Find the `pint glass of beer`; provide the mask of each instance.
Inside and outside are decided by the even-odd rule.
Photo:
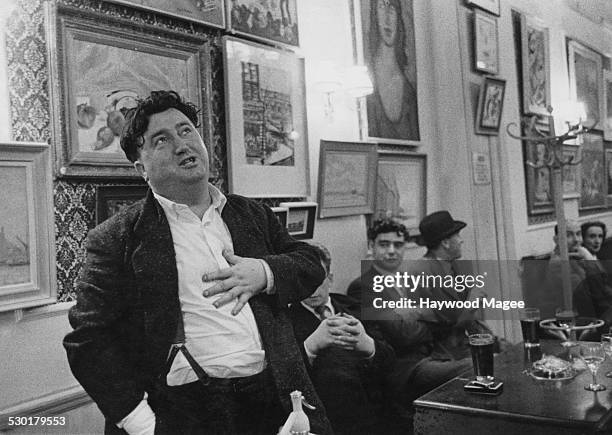
[[[494,361],[493,357],[494,339],[493,334],[473,334],[469,335],[469,341],[476,380],[481,382],[494,380]]]
[[[536,347],[540,346],[538,334],[538,327],[540,320],[540,312],[538,308],[525,308],[520,311],[520,320],[524,344],[525,347]]]

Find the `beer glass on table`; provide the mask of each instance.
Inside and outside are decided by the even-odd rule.
[[[603,345],[600,343],[587,342],[580,344],[580,356],[591,372],[593,378],[593,382],[585,386],[584,388],[589,391],[594,391],[594,392],[606,390],[605,386],[598,383],[596,377],[597,372],[605,357],[605,353]]]
[[[538,308],[525,308],[520,311],[520,317],[524,346],[527,348],[540,346],[538,334],[538,328],[540,320],[540,312]]]
[[[483,334],[473,334],[469,335],[469,341],[476,380],[479,382],[491,383],[494,378],[494,361],[493,357],[494,339],[493,335],[485,333]]]

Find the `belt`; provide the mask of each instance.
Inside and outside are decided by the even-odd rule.
[[[165,388],[172,392],[179,392],[182,390],[191,390],[194,388],[203,388],[207,391],[211,391],[226,393],[241,393],[251,391],[255,388],[265,387],[267,381],[270,375],[268,367],[261,372],[252,376],[229,378],[219,378],[207,377],[206,385],[200,380],[181,385],[173,386],[166,386]]]

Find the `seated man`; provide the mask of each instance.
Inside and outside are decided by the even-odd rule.
[[[465,335],[466,326],[476,326],[470,330],[477,332],[484,330],[480,325],[473,325],[470,315],[443,317],[444,312],[427,308],[384,310],[375,318],[365,320],[367,328],[376,328],[380,330],[385,340],[391,344],[396,354],[396,363],[387,376],[387,384],[396,412],[401,413],[404,418],[410,418],[412,400],[472,367]],[[347,294],[360,300],[365,314],[371,302],[374,278],[378,275],[393,275],[399,270],[403,256],[408,232],[404,226],[390,220],[375,221],[368,232],[369,244],[374,256],[372,267],[350,284]],[[429,251],[425,258],[432,261],[427,273],[440,273],[451,268],[450,261],[461,256],[461,242],[458,233],[466,224],[452,219],[446,211],[444,215],[434,214],[427,217],[420,224],[421,236]],[[385,287],[380,294],[384,300],[398,300],[412,296],[405,289]],[[417,275],[422,271],[413,270],[412,274]],[[429,262],[419,261],[420,267]],[[413,296],[426,296],[416,292]]]
[[[612,323],[612,286],[602,266],[593,253],[599,251],[604,234],[603,229],[594,223],[586,224],[581,228],[576,221],[568,220],[566,224],[567,245],[569,261],[570,285],[573,292],[573,302],[575,311],[581,316],[600,318],[606,322],[606,330]],[[552,290],[562,291],[561,272],[562,261],[560,257],[558,226],[555,226],[555,233],[554,238],[555,246],[549,264],[549,279]],[[590,237],[587,243],[591,250],[582,245],[582,234],[586,234]],[[597,339],[596,335],[588,338]]]
[[[387,344],[368,335],[360,321],[356,317],[355,302],[346,296],[329,292],[332,284],[332,277],[330,272],[331,258],[328,250],[321,245],[315,245],[319,254],[320,260],[327,273],[326,279],[310,297],[290,307],[290,315],[298,343],[302,343],[307,366],[316,391],[323,402],[335,433],[339,434],[358,433],[388,433],[385,420],[381,417],[382,373],[388,370],[393,362],[393,351]]]

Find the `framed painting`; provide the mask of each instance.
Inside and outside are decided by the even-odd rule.
[[[605,165],[606,177],[606,189],[607,205],[612,207],[612,149],[605,149],[605,161],[606,167]]]
[[[497,19],[483,12],[476,10],[474,13],[474,52],[475,70],[496,75],[499,71],[498,50],[498,36]]]
[[[568,50],[568,56],[570,87],[570,98],[575,101],[584,103],[587,118],[582,123],[587,127],[600,129],[603,124],[603,97],[602,74],[602,59],[600,54],[573,40],[569,40],[567,44]]]
[[[225,28],[224,9],[224,5],[223,0],[174,0],[170,1],[164,0],[110,0],[110,1],[168,15],[174,17],[185,19],[216,27]]]
[[[500,126],[503,109],[505,89],[506,84],[505,80],[489,77],[485,77],[481,87],[479,96],[476,120],[476,133],[487,135],[498,135]]]
[[[123,208],[132,204],[145,197],[149,187],[148,185],[111,185],[107,186],[96,186],[96,226],[115,214]]]
[[[0,192],[0,202],[5,205],[0,210],[0,312],[47,304],[56,303],[56,282],[53,201],[51,167],[51,150],[47,143],[3,142],[0,146],[0,178],[2,185]]]
[[[466,0],[466,4],[471,6],[475,6],[479,8],[500,17],[500,0]]]
[[[563,198],[576,198],[580,197],[581,184],[580,181],[580,164],[574,165],[567,165],[563,167],[562,181],[563,183]],[[570,160],[575,162],[579,160],[579,146],[572,144],[563,144],[563,156],[565,162]]]
[[[550,76],[549,38],[548,29],[541,25],[539,20],[529,16],[521,15],[521,35],[522,57],[523,103],[523,109],[524,113],[548,115],[548,108],[551,103]]]
[[[274,213],[278,219],[282,227],[286,227],[287,226],[287,222],[288,208],[284,207],[272,207],[271,209]]]
[[[278,205],[287,209],[288,211],[287,216],[286,227],[290,235],[299,240],[309,239],[313,238],[317,205],[315,202],[283,202]]]
[[[56,174],[61,177],[138,177],[119,145],[119,137],[125,121],[125,113],[136,104],[136,99],[148,96],[152,90],[171,89],[202,109],[200,134],[208,147],[211,143],[210,103],[209,92],[210,87],[209,52],[206,41],[198,37],[142,28],[137,33],[125,24],[107,17],[102,21],[98,14],[55,5],[50,1],[47,5],[49,29],[48,36],[53,126],[52,132],[56,149]]]
[[[338,142],[321,140],[319,164],[318,194],[319,212],[319,218],[324,218],[347,215],[366,214],[372,213],[374,209],[374,193],[376,177],[376,163],[377,159],[376,144],[355,142]]]
[[[392,218],[406,226],[412,236],[417,235],[419,223],[426,216],[427,159],[425,154],[407,153],[379,150],[378,155],[378,166],[376,188],[376,203],[374,215],[374,219]]]
[[[419,125],[415,36],[413,12],[413,0],[389,0],[385,1],[371,0],[360,0],[360,6],[362,25],[364,60],[371,74],[374,89],[372,94],[366,97],[367,129],[368,135],[371,139],[380,141],[419,145],[420,137]]]
[[[603,85],[604,95],[603,99],[604,103],[604,112],[603,126],[604,138],[606,140],[612,140],[612,72],[605,70],[604,73],[604,87]]]
[[[550,161],[551,156],[545,144],[541,142],[531,141],[523,141],[523,153],[525,161],[525,177],[528,215],[533,216],[550,213],[554,210],[552,199],[552,176],[549,168],[545,164]],[[536,137],[539,135],[535,130],[536,129],[544,134],[550,135],[554,135],[554,130],[553,117],[549,115],[545,116],[541,115],[536,115],[536,123],[533,125],[525,123],[523,126],[523,136]]]
[[[226,36],[224,41],[226,108],[229,178],[229,192],[249,197],[307,197],[310,192],[304,74],[304,59],[292,53],[250,43]]]
[[[299,46],[297,7],[297,0],[279,0],[275,1],[263,0],[226,0],[228,28],[233,33],[247,36],[274,44],[279,43],[294,46]]]
[[[580,136],[582,140],[581,152],[582,156],[581,171],[582,173],[580,199],[580,210],[604,208],[607,194],[606,183],[604,176],[605,159],[604,152],[603,138],[601,133],[585,133]]]

